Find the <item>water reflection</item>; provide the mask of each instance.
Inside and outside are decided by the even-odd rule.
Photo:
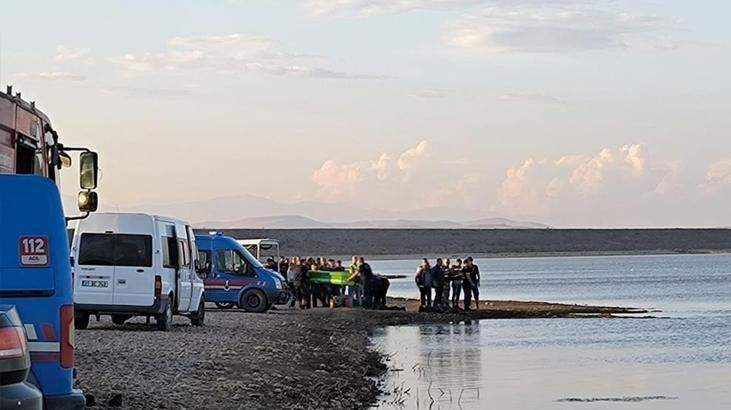
[[[380,328],[373,336],[374,343],[385,353],[391,354],[390,371],[386,387],[390,394],[384,397],[380,407],[395,409],[473,409],[496,408],[519,409],[528,408],[551,409],[577,408],[606,409],[685,409],[691,407],[709,409],[731,409],[731,355],[727,354],[729,346],[728,329],[722,334],[699,319],[693,329],[679,330],[680,334],[658,334],[656,325],[665,326],[661,320],[584,319],[575,320],[485,320],[479,323]],[[594,334],[602,332],[636,334],[625,341],[615,339],[609,344],[597,343]]]

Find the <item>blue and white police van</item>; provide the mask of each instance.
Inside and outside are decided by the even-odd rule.
[[[204,279],[205,289],[205,301],[214,303],[220,308],[231,308],[236,306],[249,312],[260,313],[266,312],[275,304],[286,304],[289,298],[289,294],[285,286],[285,279],[277,272],[267,269],[238,242],[233,238],[217,233],[206,235],[196,235],[200,265],[198,273]]]
[[[73,292],[67,233],[60,195],[55,183],[46,177],[28,175],[0,175],[0,305],[13,305],[23,325],[32,364],[29,381],[41,390],[45,408],[83,408],[86,400],[80,390],[74,390],[74,317]]]

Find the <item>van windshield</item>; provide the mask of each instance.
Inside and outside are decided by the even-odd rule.
[[[263,268],[263,266],[260,261],[251,254],[245,247],[241,246],[240,245],[239,250],[245,257],[250,264],[256,268]]]
[[[78,263],[82,265],[115,266],[152,267],[152,237],[148,235],[120,234],[93,234],[85,233],[81,235],[79,251],[79,259]]]

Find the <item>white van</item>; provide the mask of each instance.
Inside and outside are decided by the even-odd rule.
[[[122,324],[132,316],[154,317],[159,330],[169,330],[175,314],[188,316],[193,325],[203,326],[205,314],[203,293],[205,285],[196,273],[197,259],[197,249],[193,230],[189,224],[170,218],[141,214],[109,213],[97,213],[79,221],[75,229],[71,249],[74,278],[74,300],[76,329],[85,329],[88,325],[90,315],[111,315],[114,324]]]

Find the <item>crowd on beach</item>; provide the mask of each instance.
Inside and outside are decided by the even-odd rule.
[[[293,308],[296,303],[301,309],[315,308],[319,305],[323,307],[350,306],[359,306],[369,309],[385,309],[387,292],[390,285],[389,279],[381,275],[374,274],[373,270],[363,257],[353,256],[350,265],[346,269],[341,260],[329,259],[325,257],[297,257],[283,258],[278,263],[272,259],[268,259],[265,266],[269,269],[279,271],[284,275],[293,297],[289,303]],[[309,272],[342,272],[347,275],[344,279],[349,285],[338,285],[318,282],[310,279]]]
[[[353,256],[350,265],[346,268],[341,260],[325,258],[302,257],[282,258],[278,262],[271,258],[266,261],[266,268],[283,273],[293,297],[290,303],[293,308],[297,304],[302,310],[317,307],[356,306],[373,309],[386,309],[386,297],[390,282],[387,277],[375,274],[363,257]],[[449,258],[438,258],[433,265],[426,258],[422,260],[416,272],[414,279],[420,295],[420,311],[446,312],[451,311],[471,311],[473,298],[475,309],[479,309],[480,270],[471,256],[464,259],[456,259],[453,264]],[[349,285],[337,285],[310,280],[309,272],[344,272],[344,281]]]
[[[479,293],[480,275],[479,268],[474,262],[473,257],[467,257],[464,261],[458,258],[453,265],[449,259],[438,258],[433,266],[425,257],[422,261],[415,274],[415,281],[420,293],[420,311],[428,311],[445,312],[450,310],[457,311],[471,311],[472,298],[474,297],[475,309],[479,309]],[[461,309],[459,305],[461,292],[465,295]]]

